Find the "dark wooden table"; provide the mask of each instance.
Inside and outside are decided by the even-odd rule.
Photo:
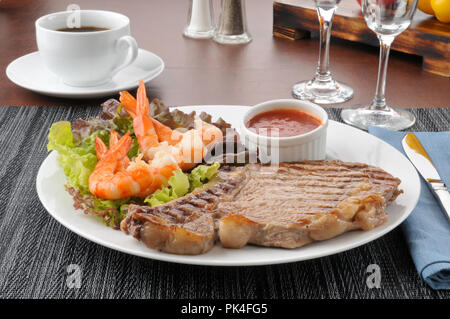
[[[7,79],[4,71],[7,65],[16,58],[37,50],[35,41],[34,22],[38,17],[52,12],[65,10],[70,3],[75,2],[83,9],[100,9],[118,11],[130,17],[132,22],[132,33],[141,48],[154,52],[163,58],[166,64],[165,72],[150,83],[150,96],[161,98],[168,105],[221,104],[252,105],[265,100],[280,98],[290,98],[290,88],[296,81],[311,78],[315,70],[318,56],[318,38],[293,41],[272,37],[272,0],[247,0],[247,9],[249,28],[254,38],[250,44],[242,46],[223,46],[208,40],[192,40],[182,36],[183,27],[186,21],[188,0],[135,0],[131,1],[115,0],[82,0],[72,1],[50,0],[1,0],[0,5],[0,64],[2,71],[0,86],[0,105],[94,105],[104,100],[76,100],[52,98],[30,92],[15,85]],[[387,95],[389,103],[403,107],[450,107],[450,79],[421,71],[421,58],[393,52],[390,61],[387,86]],[[335,78],[350,84],[355,90],[355,97],[344,105],[369,102],[373,96],[377,77],[378,52],[377,48],[332,38],[331,57],[331,68]]]

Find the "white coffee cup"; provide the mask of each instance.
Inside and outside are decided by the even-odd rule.
[[[96,10],[80,10],[53,13],[40,18],[35,22],[37,43],[40,54],[46,66],[66,84],[72,86],[96,86],[109,82],[116,73],[132,63],[138,55],[138,46],[134,38],[130,36],[130,23],[129,18],[121,14],[113,12]],[[70,32],[57,30],[74,26],[73,21],[77,23],[76,27],[88,27],[107,28],[108,30],[85,32]]]

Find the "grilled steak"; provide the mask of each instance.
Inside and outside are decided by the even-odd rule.
[[[216,217],[215,210],[219,201],[231,200],[233,195],[243,186],[245,176],[242,169],[233,170],[226,167],[221,169],[214,179],[200,188],[195,189],[192,193],[166,204],[154,207],[134,205],[129,205],[129,212],[121,224],[121,228],[126,234],[130,234],[143,242],[150,248],[177,254],[201,254],[211,249],[216,240],[216,229],[215,225]]]
[[[148,247],[175,254],[201,254],[211,249],[217,236],[225,248],[239,248],[249,243],[266,246],[293,248],[299,247],[317,240],[325,240],[354,229],[368,230],[381,224],[386,220],[385,208],[402,192],[397,189],[400,181],[379,168],[363,164],[337,161],[305,161],[296,163],[284,163],[276,168],[255,164],[250,164],[243,167],[227,168],[221,169],[217,177],[202,188],[175,201],[155,207],[131,205],[128,214],[121,224],[121,229],[145,243]]]

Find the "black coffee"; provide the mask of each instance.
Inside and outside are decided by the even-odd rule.
[[[105,31],[110,30],[107,28],[91,26],[81,26],[83,27],[75,28],[63,28],[57,29],[57,31],[68,32],[90,32],[101,31]]]

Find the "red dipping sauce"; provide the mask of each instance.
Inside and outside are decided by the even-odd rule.
[[[246,125],[250,130],[260,135],[273,136],[275,133],[271,133],[271,129],[279,129],[279,137],[289,137],[304,134],[313,130],[321,125],[321,120],[307,113],[294,109],[276,109],[273,110],[257,114],[248,121]]]

